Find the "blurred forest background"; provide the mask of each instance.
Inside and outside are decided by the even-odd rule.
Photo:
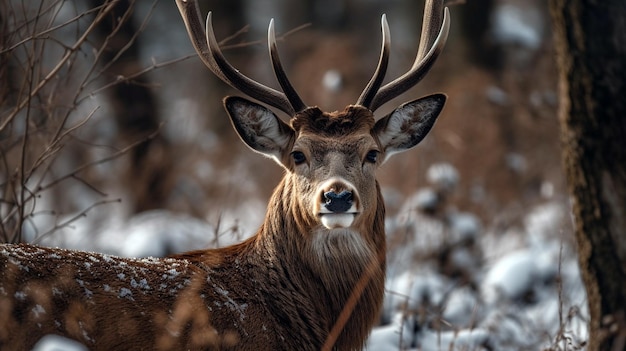
[[[283,168],[244,147],[231,127],[221,102],[225,95],[239,94],[214,76],[196,57],[174,1],[119,1],[7,0],[0,3],[0,242],[27,242],[137,257],[156,256],[232,243],[253,234],[263,219],[268,198],[282,176]],[[380,323],[367,343],[371,351],[415,347],[426,350],[465,342],[466,350],[583,350],[588,319],[585,291],[580,281],[561,157],[557,111],[557,77],[548,4],[543,0],[449,0],[452,23],[447,45],[431,72],[418,86],[378,109],[380,118],[400,104],[437,91],[448,94],[448,103],[430,135],[415,149],[390,159],[378,174],[387,207],[388,260],[387,291]],[[240,0],[201,2],[202,12],[213,11],[213,23],[227,59],[245,75],[278,89],[267,51],[267,25],[275,18],[279,49],[288,76],[305,103],[337,111],[355,102],[376,68],[381,43],[380,16],[386,12],[391,32],[391,57],[386,82],[408,71],[416,56],[424,1],[400,0]]]
[[[44,241],[76,233],[74,240],[90,241],[83,236],[112,227],[126,228],[135,216],[150,211],[171,222],[206,222],[229,243],[233,231],[248,236],[261,223],[267,198],[281,176],[281,168],[247,149],[233,131],[221,105],[223,96],[237,93],[213,76],[196,57],[173,1],[52,1],[32,2],[8,0],[0,6],[0,241]],[[487,227],[504,229],[521,225],[520,220],[532,207],[547,201],[565,202],[558,136],[556,80],[547,3],[540,0],[466,0],[451,5],[452,24],[449,42],[433,70],[420,85],[381,108],[376,114],[384,115],[401,103],[433,92],[445,92],[450,97],[445,109],[429,138],[408,155],[391,159],[378,174],[392,215],[406,198],[427,183],[427,169],[434,164],[449,164],[457,170],[460,179],[450,199],[456,208],[475,213]],[[421,25],[423,2],[404,0],[382,1],[369,0],[265,1],[202,1],[203,12],[213,11],[217,36],[233,66],[262,83],[276,87],[266,47],[266,31],[270,18],[275,18],[281,55],[291,80],[306,103],[328,110],[340,109],[355,101],[376,67],[380,44],[380,15],[386,13],[390,23],[392,43],[388,81],[406,72],[415,58]]]

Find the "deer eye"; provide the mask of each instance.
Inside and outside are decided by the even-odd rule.
[[[365,161],[372,163],[376,163],[379,152],[376,150],[371,150],[366,154]]]
[[[303,163],[306,161],[306,157],[303,152],[297,151],[293,151],[291,154],[295,164],[298,165]]]

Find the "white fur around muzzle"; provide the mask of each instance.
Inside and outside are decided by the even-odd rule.
[[[345,212],[339,213],[335,213],[328,210],[322,204],[320,214],[319,214],[321,222],[324,226],[329,229],[342,228],[348,228],[352,225],[357,214],[356,206],[353,204],[349,210]]]

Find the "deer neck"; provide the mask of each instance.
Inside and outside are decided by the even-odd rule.
[[[277,188],[270,201],[265,221],[256,238],[256,243],[259,247],[258,251],[279,273],[277,279],[284,279],[284,284],[292,284],[308,303],[315,303],[314,309],[320,314],[319,318],[324,322],[320,329],[330,330],[336,322],[343,309],[350,304],[354,304],[349,318],[335,345],[340,349],[361,348],[361,344],[353,346],[354,340],[364,340],[378,315],[384,289],[385,263],[384,205],[377,185],[378,198],[376,211],[357,228],[344,228],[329,230],[315,223],[308,214],[307,210],[293,200],[294,188],[287,176]]]

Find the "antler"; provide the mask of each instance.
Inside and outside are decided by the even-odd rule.
[[[268,46],[275,75],[284,93],[261,84],[249,78],[230,65],[221,52],[213,30],[211,12],[207,15],[206,24],[206,34],[202,24],[202,19],[197,1],[193,0],[175,0],[180,12],[193,45],[204,64],[220,79],[246,95],[277,108],[291,116],[305,109],[306,107],[287,78],[279,58],[274,34],[273,21],[270,22],[268,33]]]
[[[289,81],[282,67],[279,56],[276,41],[274,30],[274,20],[271,19],[268,30],[268,44],[270,52],[270,57],[276,77],[282,89],[294,110],[297,112],[303,111],[307,107],[301,99]]]
[[[385,13],[383,14],[381,19],[382,35],[382,43],[381,54],[377,68],[373,76],[358,99],[356,104],[363,106],[368,107],[371,103],[379,89],[385,76],[388,65],[390,46],[390,33]]]
[[[374,75],[357,101],[357,104],[374,111],[385,103],[416,85],[427,74],[445,45],[449,31],[450,21],[448,8],[443,8],[443,0],[426,0],[422,30],[417,54],[413,65],[409,71],[400,77],[380,88],[387,69],[390,43],[389,30],[385,15],[382,18],[383,41],[379,63]]]

